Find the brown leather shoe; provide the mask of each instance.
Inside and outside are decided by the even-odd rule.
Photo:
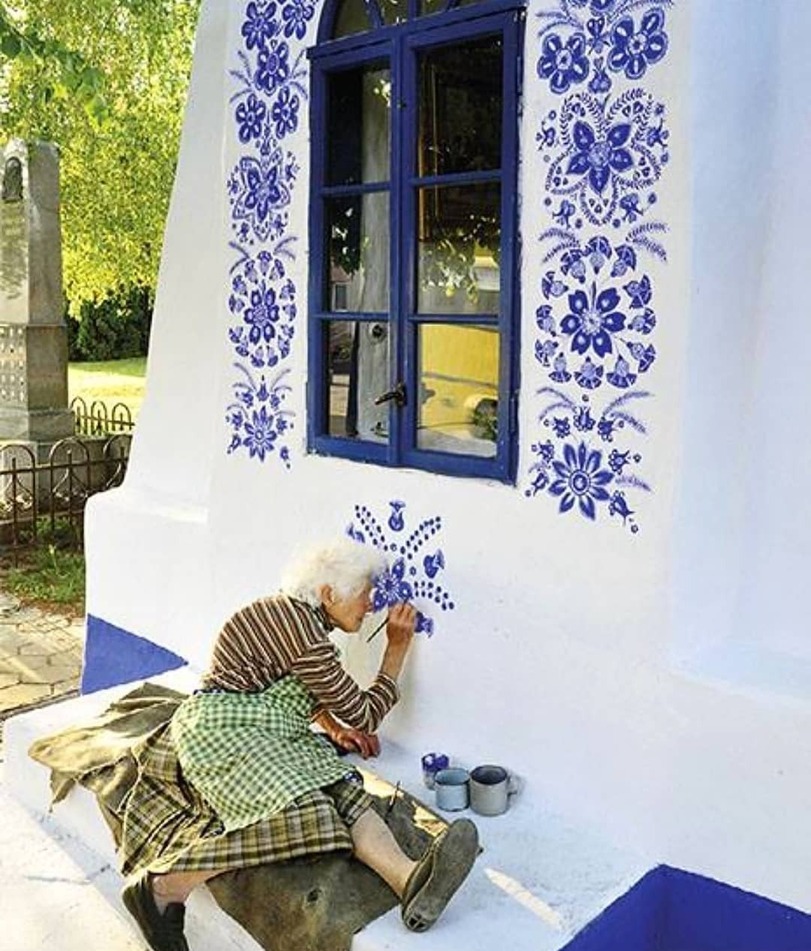
[[[184,936],[185,905],[177,903],[169,904],[162,914],[154,901],[149,872],[143,871],[131,876],[122,892],[122,899],[125,906],[137,923],[144,937],[152,951],[190,951]]]

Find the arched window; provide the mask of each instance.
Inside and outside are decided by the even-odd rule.
[[[309,430],[310,447],[317,452],[390,465],[510,480],[514,475],[517,356],[517,133],[523,11],[507,0],[328,0],[321,20],[317,47],[312,48],[312,145]]]

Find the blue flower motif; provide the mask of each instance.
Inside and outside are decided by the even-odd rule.
[[[242,441],[244,446],[248,448],[250,457],[258,456],[260,460],[264,461],[265,455],[271,452],[278,435],[275,428],[273,415],[268,415],[266,408],[262,406],[259,410],[252,413],[251,422],[245,422],[244,426],[246,434]]]
[[[586,57],[586,39],[582,33],[575,33],[564,44],[560,36],[556,34],[547,35],[543,42],[541,56],[538,63],[537,72],[541,79],[549,79],[551,91],[557,94],[565,93],[574,84],[581,82],[587,77],[589,70],[589,63]]]
[[[576,450],[572,444],[566,444],[563,451],[564,461],[554,461],[552,465],[557,477],[548,488],[551,495],[561,498],[559,509],[561,513],[571,510],[577,501],[581,513],[586,517],[593,520],[596,514],[595,502],[603,502],[609,500],[609,494],[604,487],[614,479],[613,472],[600,468],[602,461],[602,453],[597,450],[589,450],[582,441]]]
[[[613,434],[615,426],[614,421],[602,416],[598,423],[597,428],[598,433],[601,439],[606,442],[613,442]]]
[[[596,365],[592,362],[590,357],[587,357],[580,369],[576,371],[574,375],[577,383],[582,387],[589,390],[598,388],[602,384],[603,367]]]
[[[534,350],[536,359],[540,362],[542,366],[548,367],[551,360],[558,348],[558,342],[550,340],[542,341],[536,340]]]
[[[540,330],[555,335],[555,322],[552,313],[552,308],[548,305],[542,305],[536,309],[536,324]]]
[[[249,50],[256,48],[264,48],[267,40],[273,37],[279,29],[274,19],[276,12],[276,3],[272,1],[268,3],[249,2],[246,9],[246,19],[241,28],[241,33],[246,41],[246,45]]]
[[[610,515],[619,515],[622,519],[624,524],[627,518],[633,514],[634,510],[630,510],[625,499],[624,493],[618,491],[614,493],[609,502],[609,511]]]
[[[623,147],[628,141],[631,131],[631,125],[627,123],[619,123],[609,128],[605,139],[598,141],[592,128],[586,121],[579,121],[575,123],[573,135],[576,150],[568,164],[566,172],[577,175],[587,175],[590,186],[596,193],[602,193],[611,178],[612,171],[622,173],[627,171],[634,165],[631,153]]]
[[[250,295],[250,307],[245,311],[244,320],[250,325],[249,340],[256,345],[262,338],[268,343],[275,335],[275,325],[279,319],[279,308],[277,304],[275,291],[263,281],[258,288],[254,289]]]
[[[314,14],[314,4],[306,0],[287,0],[282,10],[282,17],[285,22],[284,27],[284,35],[289,38],[294,34],[300,40],[304,38],[307,28],[307,24]]]
[[[378,611],[398,603],[409,602],[413,599],[413,590],[411,586],[404,578],[406,570],[404,558],[398,558],[391,567],[375,579],[372,595],[373,610]]]
[[[639,374],[646,372],[656,359],[656,352],[655,348],[652,344],[647,346],[640,343],[629,343],[628,346],[633,358],[637,361]]]
[[[570,6],[578,8],[589,6],[592,13],[599,14],[610,11],[618,0],[569,0]]]
[[[613,351],[613,347],[610,334],[625,329],[625,315],[617,310],[620,300],[618,292],[613,288],[608,288],[596,295],[596,285],[592,284],[590,298],[585,291],[578,290],[569,296],[570,311],[561,322],[561,331],[572,336],[571,350],[584,355],[591,347],[600,358]]]
[[[626,388],[633,384],[638,376],[631,371],[629,363],[622,357],[618,356],[614,370],[606,375],[606,379],[613,385],[619,388]]]
[[[403,512],[407,503],[401,500],[391,500],[389,503],[391,510],[387,524],[392,531],[398,532],[403,530],[405,525]]]
[[[288,89],[284,88],[280,92],[277,100],[273,105],[271,111],[272,118],[275,123],[275,131],[277,138],[281,139],[285,134],[294,132],[297,127],[298,121],[299,98]]]
[[[269,41],[268,45],[260,50],[257,61],[258,65],[255,77],[256,84],[271,95],[288,77],[290,72],[289,61],[289,48],[287,42],[274,39]]]
[[[570,274],[580,282],[584,282],[586,277],[586,266],[583,257],[583,252],[578,248],[565,251],[561,258],[561,269],[564,274]]]
[[[277,149],[270,157],[264,157],[258,160],[246,155],[240,160],[239,167],[242,189],[233,211],[234,218],[250,220],[259,238],[265,240],[270,232],[272,223],[272,213],[290,204],[290,194],[283,176],[281,150]]]
[[[609,455],[609,466],[614,473],[621,474],[625,465],[630,464],[630,451],[620,452],[614,448]]]
[[[629,269],[633,271],[636,267],[637,259],[636,253],[633,248],[628,245],[620,245],[615,250],[616,258],[611,271],[611,276],[616,277],[624,275]]]
[[[550,379],[559,383],[565,383],[572,379],[572,375],[567,369],[566,359],[564,355],[559,353],[554,359],[553,368],[553,372],[549,374]]]
[[[591,415],[589,406],[578,406],[574,411],[573,415],[575,428],[580,431],[590,431],[595,426],[595,421]]]
[[[569,420],[564,417],[553,417],[553,429],[556,437],[561,438],[565,438],[569,436],[571,431]]]
[[[648,334],[653,330],[656,325],[656,319],[655,314],[651,309],[646,307],[643,313],[632,316],[628,326],[631,329],[644,335]]]
[[[644,74],[649,66],[659,61],[665,56],[668,46],[667,37],[663,29],[665,19],[663,10],[657,6],[645,14],[642,18],[639,28],[636,32],[632,17],[625,17],[616,24],[611,33],[612,48],[607,61],[609,68],[616,72],[623,71],[628,79],[634,81],[639,80]]]
[[[589,257],[589,261],[596,275],[612,255],[612,248],[609,240],[603,236],[595,236],[589,240],[584,251]]]
[[[647,275],[643,275],[640,281],[632,281],[624,285],[624,289],[629,298],[630,306],[635,309],[642,308],[649,304],[652,298],[652,290],[650,280]]]
[[[267,113],[266,105],[251,92],[246,102],[241,102],[237,107],[235,116],[238,124],[238,136],[241,142],[246,143],[254,138],[259,139],[261,135],[263,122]]]

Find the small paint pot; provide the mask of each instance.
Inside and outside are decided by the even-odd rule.
[[[422,756],[421,761],[423,780],[425,786],[430,789],[434,789],[436,773],[443,769],[449,768],[449,758],[446,754],[431,752]]]
[[[434,788],[437,807],[445,811],[458,811],[467,808],[469,801],[469,782],[470,776],[466,769],[455,767],[440,770],[435,775],[435,784]]]
[[[485,816],[494,816],[499,815],[507,811],[509,803],[509,796],[518,792],[520,784],[518,778],[509,774],[507,770],[500,766],[489,764],[476,767],[470,774],[470,806],[477,814]]]

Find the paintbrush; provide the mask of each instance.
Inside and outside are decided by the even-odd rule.
[[[386,616],[381,622],[375,630],[367,637],[366,641],[367,645],[382,629],[386,624],[388,620],[388,616]]]

